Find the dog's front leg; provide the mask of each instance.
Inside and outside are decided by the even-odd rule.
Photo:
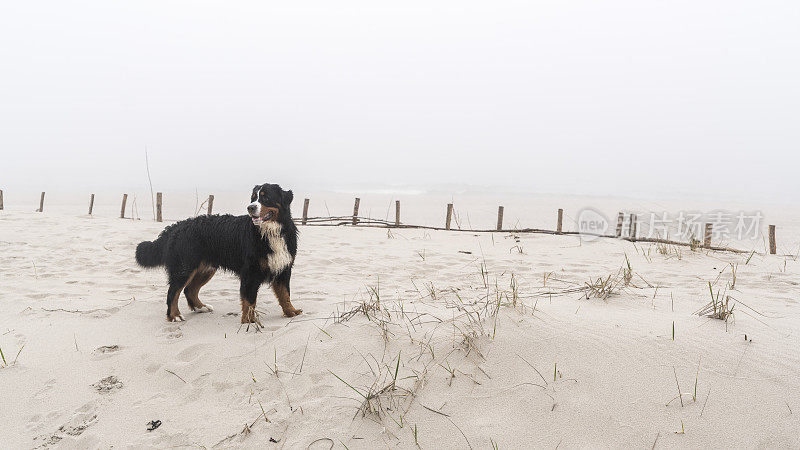
[[[255,309],[258,291],[263,280],[256,276],[246,274],[241,276],[240,292],[241,306],[242,308],[241,323],[245,324],[254,323],[260,324],[257,317]]]
[[[293,317],[302,313],[302,309],[297,309],[293,307],[290,298],[290,287],[291,269],[289,268],[279,275],[272,283],[272,289],[276,296],[285,316],[289,317]]]

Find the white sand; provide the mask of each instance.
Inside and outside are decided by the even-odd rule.
[[[259,303],[265,328],[261,333],[239,329],[238,281],[230,275],[217,275],[200,295],[216,308],[213,313],[192,314],[181,299],[186,323],[165,322],[165,277],[162,270],[141,270],[133,260],[135,244],[155,237],[164,224],[50,212],[41,213],[0,211],[0,345],[8,365],[0,369],[0,447],[27,448],[51,444],[68,448],[172,446],[299,448],[415,448],[415,436],[421,448],[472,448],[577,447],[771,447],[800,447],[800,265],[794,258],[756,255],[745,265],[746,255],[681,251],[681,258],[661,256],[654,247],[613,240],[588,243],[566,236],[491,234],[402,230],[388,234],[386,230],[315,227],[303,227],[292,285],[293,303],[305,313],[294,320],[283,318],[270,289],[262,288]],[[735,321],[727,324],[691,314],[709,301],[708,282],[721,291],[731,282],[730,263],[739,263],[734,287]],[[628,255],[635,273],[631,285],[606,300],[563,292],[617,272]],[[379,289],[382,310],[337,323],[332,318],[370,299],[370,288]],[[363,392],[391,384],[399,356],[397,383],[371,402],[380,413],[356,414],[364,399],[336,376]],[[517,307],[512,306],[511,274],[518,286]],[[503,295],[496,321],[492,312],[499,290]],[[163,422],[154,432],[145,429],[151,419]],[[488,273],[487,289],[480,270],[483,259]],[[683,396],[681,407],[673,367]]]

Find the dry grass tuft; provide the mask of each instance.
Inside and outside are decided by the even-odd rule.
[[[734,311],[735,303],[731,303],[732,297],[719,292],[714,293],[711,282],[708,282],[709,291],[711,296],[711,301],[698,311],[697,314],[701,316],[706,316],[714,319],[723,320],[726,324],[726,331],[729,319],[735,318]]]
[[[606,300],[610,297],[617,294],[624,288],[632,285],[633,272],[632,267],[627,255],[625,255],[625,264],[616,272],[604,277],[592,278],[584,284],[583,291],[586,299],[595,298]]]

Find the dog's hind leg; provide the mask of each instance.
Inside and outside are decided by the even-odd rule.
[[[199,298],[199,292],[202,287],[209,282],[216,272],[217,268],[203,264],[196,269],[192,278],[187,284],[184,290],[185,295],[189,306],[192,311],[213,311],[213,307],[209,304],[204,304]]]
[[[169,272],[169,287],[167,295],[167,320],[171,322],[183,321],[184,319],[181,314],[178,307],[178,302],[181,292],[184,288],[192,279],[194,275],[194,271],[187,275],[184,273],[175,273]]]

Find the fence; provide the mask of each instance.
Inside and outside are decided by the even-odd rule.
[[[400,220],[401,205],[399,199],[395,203],[395,217],[393,221],[359,216],[360,198],[355,198],[352,216],[330,216],[308,217],[310,199],[304,198],[302,217],[294,220],[302,226],[341,226],[419,229],[483,233],[484,232],[494,232],[535,233],[557,235],[583,235],[604,238],[622,239],[634,242],[646,242],[703,248],[708,250],[749,253],[745,251],[725,246],[712,245],[713,223],[705,223],[702,243],[693,239],[687,242],[659,238],[637,237],[638,223],[637,214],[629,214],[629,224],[627,236],[623,234],[624,212],[618,212],[615,234],[601,234],[582,231],[563,231],[564,210],[560,207],[556,213],[556,230],[533,228],[503,228],[504,205],[499,206],[497,213],[497,226],[493,229],[452,229],[453,203],[446,204],[444,227],[404,224]],[[777,251],[775,225],[768,225],[769,253],[775,255]],[[156,193],[155,218],[157,222],[163,222],[163,193]],[[120,218],[124,219],[128,197],[127,193],[122,195]],[[208,215],[212,214],[215,195],[209,195],[206,201]],[[41,192],[39,205],[35,212],[44,212],[45,204],[45,192]],[[95,194],[91,193],[89,201],[88,214],[92,215],[95,202]],[[4,192],[0,189],[0,210],[4,210]]]

